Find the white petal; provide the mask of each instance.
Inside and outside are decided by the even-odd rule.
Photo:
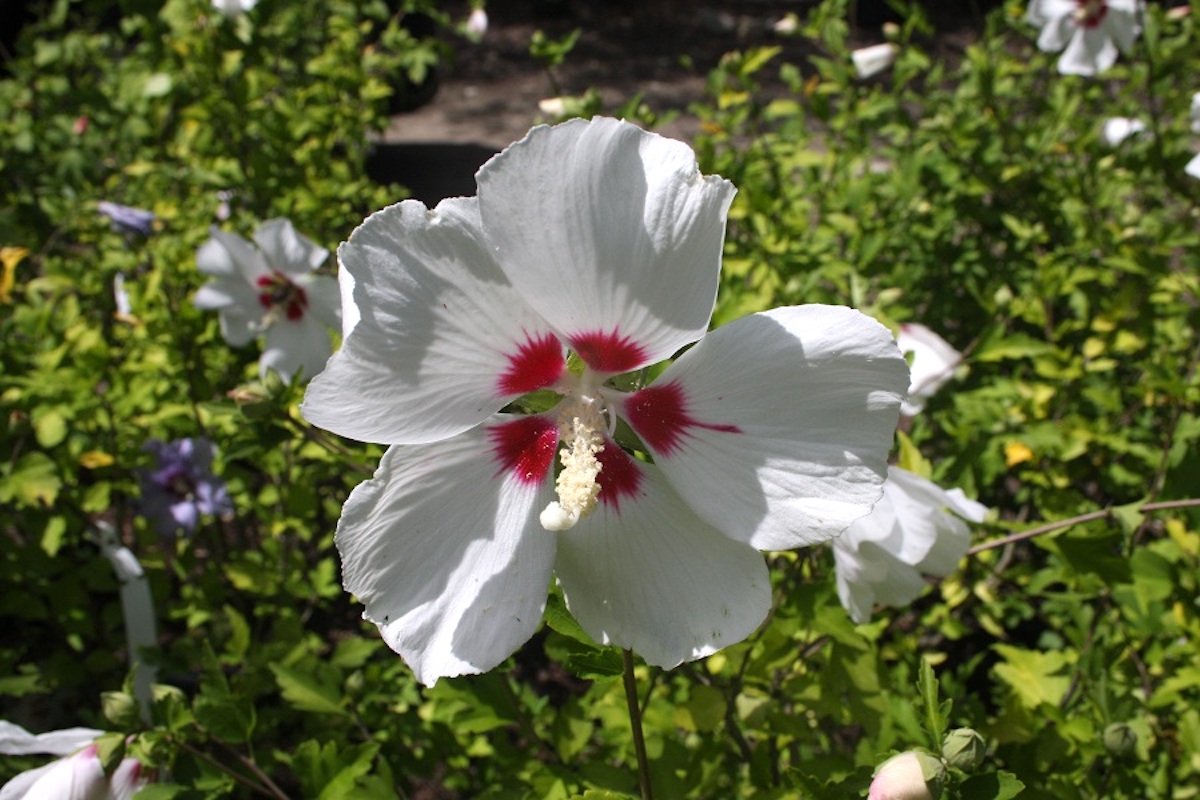
[[[1127,53],[1131,52],[1137,36],[1140,32],[1140,27],[1137,23],[1136,12],[1132,9],[1124,9],[1118,8],[1116,3],[1110,2],[1109,7],[1101,26],[1102,30],[1106,36],[1112,39],[1120,50]]]
[[[1184,170],[1189,176],[1200,179],[1200,154],[1197,154],[1186,164]]]
[[[1057,52],[1063,49],[1079,29],[1074,22],[1071,10],[1064,14],[1059,14],[1057,8],[1044,10],[1047,15],[1047,20],[1043,26],[1037,41],[1038,48],[1044,52]],[[1072,0],[1067,0],[1073,5]],[[1051,6],[1048,2],[1045,6]]]
[[[1200,133],[1200,92],[1195,92],[1192,97],[1190,109],[1191,129],[1193,133]]]
[[[555,383],[564,368],[563,349],[546,324],[520,299],[494,261],[478,226],[477,205],[472,198],[444,200],[433,212],[417,201],[406,201],[370,216],[339,250],[340,264],[353,280],[354,303],[361,317],[324,372],[310,384],[302,410],[306,418],[316,425],[354,439],[388,444],[432,442],[452,436],[480,423],[514,397]]]
[[[270,274],[270,270],[261,253],[240,236],[222,231],[214,226],[210,230],[210,239],[197,251],[197,264],[200,271],[210,275],[233,277],[238,276],[253,288],[259,279]]]
[[[1110,68],[1115,63],[1118,56],[1118,49],[1102,28],[1082,28],[1072,37],[1058,63],[1059,73],[1086,76],[1093,76]]]
[[[867,79],[888,68],[895,62],[898,52],[897,45],[890,43],[883,43],[851,51],[851,57],[857,76],[861,79]]]
[[[714,176],[701,176],[691,148],[614,119],[596,118],[590,121],[577,119],[552,127],[541,126],[485,164],[477,175],[480,211],[485,231],[514,287],[598,372],[624,372],[661,360],[703,335],[715,301],[727,211],[736,189],[729,182]]]
[[[1102,143],[1107,147],[1116,148],[1125,140],[1146,130],[1146,125],[1139,118],[1113,117],[1105,120],[1102,125],[1100,137]]]
[[[602,502],[596,510],[570,530],[559,535],[559,552],[554,568],[570,610],[589,635],[603,643],[632,649],[649,663],[666,669],[710,654],[749,637],[767,615],[771,600],[769,576],[763,557],[752,548],[729,539],[694,515],[653,465],[639,463],[621,453],[629,469],[637,472],[636,487],[628,488],[618,503]],[[615,463],[605,458],[605,471]]]
[[[261,315],[253,316],[248,316],[237,310],[230,309],[220,312],[219,321],[221,333],[226,342],[236,348],[247,344],[257,336],[262,330],[262,322]]]
[[[525,463],[521,458],[504,459],[502,449],[494,442],[507,421],[498,420],[438,444],[392,447],[387,451],[374,478],[358,486],[345,504],[335,537],[342,560],[345,587],[366,605],[365,617],[379,626],[385,641],[406,660],[419,681],[430,686],[440,678],[486,671],[498,665],[534,633],[542,617],[555,551],[555,538],[538,524],[538,513],[553,496],[550,465],[556,441],[553,423],[537,431],[514,452],[545,459],[530,477],[514,468]]]
[[[847,307],[811,305],[783,308],[742,318],[717,329],[670,366],[650,388],[626,397],[620,414],[638,433],[673,486],[703,518],[730,537],[763,550],[789,549],[829,539],[868,511],[879,498],[908,372],[890,333],[876,321]]]
[[[93,747],[82,752],[55,762],[48,769],[38,772],[37,779],[25,789],[24,793],[13,795],[24,800],[108,800],[108,785],[101,765]],[[0,800],[6,800],[11,782],[0,793]]]
[[[258,299],[258,292],[248,284],[239,278],[227,278],[221,277],[207,283],[198,290],[193,299],[194,306],[201,310],[216,310],[235,309],[245,315],[256,311],[260,317],[263,310]]]
[[[296,232],[291,220],[279,218],[263,222],[255,232],[254,239],[270,267],[291,277],[295,277],[313,271],[322,265],[328,257],[329,251]]]
[[[105,732],[100,730],[78,727],[47,732],[40,734],[32,734],[20,726],[4,720],[0,720],[0,753],[7,755],[47,754],[61,756],[69,755],[88,745]]]
[[[909,395],[902,407],[902,412],[907,416],[914,416],[924,408],[924,400],[935,395],[942,386],[953,377],[955,369],[962,360],[962,354],[939,335],[927,327],[917,323],[906,323],[901,325],[896,338],[897,345],[903,354],[911,354]]]
[[[110,779],[111,791],[111,800],[128,800],[147,784],[147,780],[142,774],[142,767],[139,761],[133,758],[123,758]]]
[[[965,522],[949,512],[955,512],[973,521],[981,521],[987,510],[984,506],[965,497],[960,490],[945,491],[931,481],[892,465],[881,499],[870,514],[852,523],[834,543],[839,598],[857,623],[866,622],[875,603],[899,606],[911,602],[923,589],[926,583],[921,574],[944,577],[955,569],[969,547],[970,530]]]
[[[275,370],[284,381],[289,382],[298,371],[306,380],[321,372],[333,348],[328,331],[313,315],[306,315],[298,321],[279,320],[266,329],[263,352],[260,358],[260,377],[265,377],[268,370]]]
[[[349,271],[339,264],[337,278],[339,288],[343,339],[345,339],[355,327],[362,316],[354,299],[355,279]]]
[[[305,312],[306,316],[310,314],[326,328],[341,329],[341,312],[342,298],[338,283],[334,278],[324,275],[307,274],[296,279],[295,284],[306,292],[310,308]]]

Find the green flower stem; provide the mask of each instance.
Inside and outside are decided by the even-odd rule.
[[[1015,533],[974,546],[967,551],[967,555],[974,555],[984,551],[997,548],[1090,521],[1114,518],[1114,510],[1110,507],[1036,527],[1028,530]],[[1145,514],[1157,511],[1184,508],[1200,507],[1200,497],[1181,500],[1156,502],[1144,504],[1137,509],[1139,513]]]
[[[624,685],[638,765],[639,783],[642,800],[653,800],[653,794],[644,739],[634,666],[633,653],[627,649],[622,651],[624,670]]]

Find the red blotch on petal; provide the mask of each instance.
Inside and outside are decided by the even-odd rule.
[[[553,335],[548,333],[532,339],[528,339],[520,345],[516,354],[508,357],[508,367],[501,375],[499,381],[499,392],[504,395],[520,395],[553,385],[566,367],[560,342]]]
[[[609,373],[623,373],[645,366],[647,357],[644,349],[628,337],[622,336],[615,330],[608,332],[595,332],[580,334],[570,338],[569,345],[590,368],[598,372]]]
[[[626,398],[623,407],[623,416],[656,456],[670,456],[678,449],[682,441],[694,428],[731,433],[742,433],[737,425],[700,422],[691,415],[682,386],[674,381],[661,385],[653,385],[632,394]]]
[[[642,479],[642,472],[636,461],[617,444],[610,439],[606,439],[604,448],[596,455],[602,467],[597,480],[600,485],[599,502],[612,507],[614,511],[619,511],[621,499],[638,495]]]
[[[492,455],[500,464],[496,477],[508,473],[524,484],[536,484],[541,482],[549,472],[555,459],[558,442],[558,426],[550,419],[544,416],[530,415],[489,427],[486,432],[492,445]]]

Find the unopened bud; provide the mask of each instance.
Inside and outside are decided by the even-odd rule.
[[[940,759],[922,751],[906,751],[890,758],[877,769],[869,789],[868,800],[936,800],[940,797],[945,776],[945,768]]]
[[[1107,751],[1115,757],[1122,758],[1134,753],[1137,743],[1137,735],[1130,726],[1124,723],[1112,723],[1107,726],[1103,733],[1103,743]]]
[[[987,747],[984,739],[979,733],[970,728],[959,728],[951,731],[945,737],[942,748],[942,757],[950,767],[969,773],[974,771],[980,767],[985,759]]]

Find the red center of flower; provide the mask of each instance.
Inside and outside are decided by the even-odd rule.
[[[675,452],[692,428],[732,433],[742,433],[736,425],[701,422],[693,417],[689,411],[683,389],[677,382],[656,384],[641,390],[629,397],[624,406],[625,418],[650,449],[657,455],[668,456]]]
[[[1076,0],[1078,5],[1075,15],[1078,24],[1087,28],[1093,28],[1099,25],[1109,10],[1107,4],[1104,0]]]
[[[519,346],[517,353],[508,357],[508,368],[500,375],[499,386],[502,395],[520,395],[553,385],[559,378],[565,366],[561,343],[551,334],[544,334],[535,339],[528,339]]]
[[[547,475],[553,463],[558,443],[558,428],[555,422],[545,417],[534,415],[520,418],[487,428],[487,433],[492,445],[492,451],[500,465],[497,475],[508,472],[520,482],[529,485],[539,484]]]
[[[645,365],[646,355],[642,347],[627,336],[622,336],[615,329],[610,332],[597,331],[573,336],[570,340],[571,347],[590,368],[601,373],[620,373],[629,372]]]
[[[266,310],[281,309],[289,321],[297,321],[301,319],[308,307],[306,291],[278,270],[258,279],[256,283],[259,293],[259,303]]]

